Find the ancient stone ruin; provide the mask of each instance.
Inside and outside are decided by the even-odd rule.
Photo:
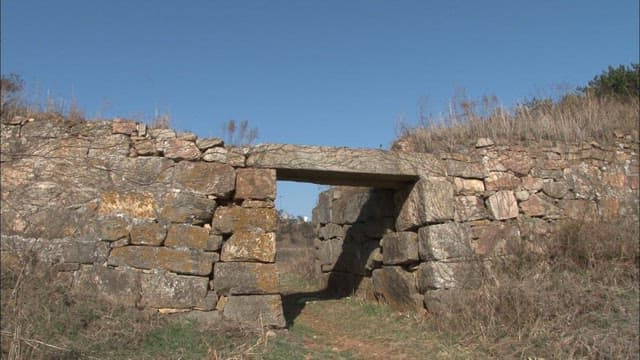
[[[425,154],[371,150],[270,144],[245,148],[225,147],[220,139],[201,139],[193,134],[150,128],[132,121],[95,122],[35,121],[17,117],[2,125],[2,183],[2,259],[30,250],[76,292],[92,292],[118,304],[168,311],[191,311],[208,318],[278,327],[285,325],[275,265],[276,179],[336,185],[321,195],[313,215],[317,228],[317,266],[328,287],[338,292],[370,294],[401,310],[439,309],[452,289],[476,286],[483,265],[478,258],[506,255],[521,241],[533,244],[563,220],[591,221],[622,216],[638,217],[638,141],[621,137],[616,147],[603,147],[596,143],[575,145],[545,144],[529,148],[482,143],[466,153]]]

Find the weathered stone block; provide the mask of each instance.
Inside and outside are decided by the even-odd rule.
[[[218,147],[222,147],[224,145],[224,141],[222,139],[218,138],[201,138],[196,140],[196,146],[201,150],[206,150],[210,148]]]
[[[469,289],[441,289],[437,290],[430,290],[424,293],[424,307],[432,314],[438,315],[451,314],[452,309],[451,304],[460,302],[460,299],[467,299],[473,290]]]
[[[553,198],[562,199],[568,192],[568,188],[567,184],[563,181],[555,181],[553,182],[546,182],[543,184],[542,191],[547,195]]]
[[[132,192],[128,193],[110,192],[101,192],[100,197],[98,211],[99,215],[126,215],[132,218],[145,218],[152,219],[156,218],[156,212],[157,204],[152,194],[143,192]]]
[[[472,221],[484,219],[488,218],[488,213],[483,201],[479,197],[475,196],[456,196],[455,199],[455,221],[460,222]]]
[[[449,223],[426,226],[418,230],[418,244],[420,259],[425,260],[445,260],[470,257],[473,254],[470,246],[471,234],[469,225],[451,222]]]
[[[142,245],[161,246],[166,236],[167,231],[165,226],[161,224],[154,222],[146,222],[144,223],[134,224],[131,229],[130,235],[131,239],[131,244],[138,245]]]
[[[395,195],[396,205],[400,210],[396,220],[396,231],[404,231],[419,227],[428,223],[435,223],[453,220],[454,216],[454,195],[453,186],[443,178],[422,178],[411,188],[401,190]]]
[[[458,194],[465,194],[465,195],[482,193],[485,189],[483,180],[473,179],[467,179],[455,177],[454,180],[455,193]]]
[[[275,200],[276,190],[276,171],[272,169],[238,169],[236,177],[236,187],[235,198],[240,199],[257,199],[261,200],[266,199]]]
[[[322,241],[318,244],[318,259],[321,265],[334,265],[342,253],[343,245],[344,241],[341,237],[328,240]]]
[[[447,168],[447,176],[453,176],[463,178],[484,179],[489,175],[488,171],[482,163],[472,163],[453,160],[446,160]]]
[[[316,207],[312,211],[312,221],[316,224],[327,224],[331,222],[331,205],[332,199],[330,190],[323,192],[319,194],[318,201]]]
[[[253,261],[271,263],[275,261],[276,249],[276,234],[273,232],[251,232],[242,231],[234,233],[222,246],[221,257],[221,261]]]
[[[368,275],[367,265],[370,257],[375,250],[379,248],[379,241],[374,240],[360,243],[349,241],[345,241],[341,250],[341,252],[333,267],[334,270],[339,271],[362,275]]]
[[[277,294],[279,285],[276,264],[253,263],[243,262],[217,262],[214,267],[214,288],[218,294],[226,295],[247,294]]]
[[[537,178],[530,176],[526,176],[521,179],[522,183],[522,186],[527,190],[531,192],[536,192],[542,189],[544,183],[543,179]]]
[[[517,201],[512,191],[499,191],[487,199],[487,206],[493,217],[498,220],[502,220],[517,217],[519,212],[518,207]]]
[[[561,213],[560,209],[554,205],[552,200],[546,196],[542,194],[534,194],[529,197],[529,199],[520,203],[520,207],[526,216],[536,217],[540,217],[542,216],[552,218],[557,218]]]
[[[184,274],[189,274],[206,276],[211,273],[214,262],[218,260],[218,253],[209,253],[191,249],[174,249],[162,247],[136,246],[126,246],[112,249],[108,260],[108,264],[114,266],[129,266],[144,269],[161,269]]]
[[[169,228],[166,240],[165,241],[165,246],[172,247],[184,247],[212,251],[216,250],[217,243],[217,239],[209,236],[209,230],[203,227],[184,224],[172,224]]]
[[[485,225],[475,226],[471,229],[472,235],[475,239],[472,243],[475,253],[479,255],[495,255],[514,254],[518,249],[518,245],[521,241],[519,227],[513,223],[497,222],[491,222]],[[532,218],[523,218],[527,220]]]
[[[207,277],[177,275],[169,272],[155,272],[153,273],[146,273],[141,275],[141,299],[140,304],[145,307],[164,308],[191,308],[195,307],[201,303],[207,295],[208,281]]]
[[[276,226],[277,214],[275,209],[271,208],[245,208],[235,206],[231,207],[220,207],[215,211],[212,222],[212,228],[219,233],[230,233],[244,231],[255,231],[272,232],[276,230]]]
[[[412,263],[418,261],[418,235],[413,232],[397,232],[391,233],[385,235],[382,240],[382,247],[383,263],[386,265],[396,265]]]
[[[422,308],[422,297],[418,294],[416,286],[416,280],[414,274],[406,271],[401,267],[395,266],[387,266],[374,270],[372,274],[373,291],[377,298],[383,300],[393,308],[399,311],[417,311]]]
[[[145,156],[154,155],[158,154],[156,147],[153,141],[149,140],[140,140],[142,141],[137,141],[133,143],[134,149],[138,155]]]
[[[207,223],[211,221],[216,205],[216,201],[208,198],[204,196],[186,192],[170,193],[167,198],[160,214],[160,218],[175,223],[190,223],[196,225]]]
[[[528,174],[533,166],[533,162],[530,158],[524,157],[509,157],[502,160],[501,162],[506,168],[511,171],[518,176],[524,176]]]
[[[228,319],[260,327],[265,326],[277,328],[284,328],[286,324],[285,317],[284,317],[280,295],[254,295],[252,296],[230,296],[224,307],[223,316]]]
[[[319,229],[318,234],[321,239],[326,239],[339,238],[337,237],[343,238],[345,235],[345,231],[342,226],[332,223],[330,223],[324,226],[323,226]]]
[[[198,193],[220,196],[226,196],[234,190],[235,186],[235,170],[229,165],[216,163],[198,162],[179,162],[175,168],[175,182],[178,187]]]
[[[480,285],[481,271],[481,264],[474,262],[450,262],[431,261],[420,264],[417,274],[417,284],[419,293],[424,293],[429,290],[438,289],[463,288],[474,288]]]
[[[180,139],[172,139],[167,141],[163,147],[164,157],[171,159],[180,160],[197,160],[200,156],[200,151],[194,142]]]
[[[124,134],[128,135],[137,134],[138,127],[136,122],[132,121],[128,121],[120,119],[115,119],[112,123],[112,133],[117,134]]]
[[[520,184],[520,179],[512,174],[504,172],[491,172],[488,177],[484,180],[485,186],[488,191],[507,190],[513,190],[517,188]]]
[[[564,215],[571,219],[577,220],[592,221],[596,221],[598,213],[596,203],[593,201],[581,199],[577,199],[575,200],[562,200],[560,203],[560,207],[564,210]]]
[[[99,266],[87,265],[89,266],[81,266],[73,283],[72,292],[79,295],[94,294],[112,303],[133,307],[137,304],[140,298],[140,291],[141,287],[140,280],[140,272],[132,270],[115,269]]]
[[[127,220],[122,217],[117,217],[112,217],[103,218],[97,221],[96,226],[96,232],[99,239],[109,241],[115,241],[119,239],[124,237],[128,237],[129,233],[129,224]]]

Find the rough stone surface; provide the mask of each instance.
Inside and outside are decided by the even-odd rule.
[[[517,201],[512,191],[499,191],[487,199],[487,206],[491,214],[495,219],[499,220],[503,220],[517,217],[519,212],[518,207]]]
[[[520,231],[518,226],[512,223],[498,222],[493,222],[483,225],[472,227],[472,235],[474,239],[471,243],[476,254],[481,255],[503,255],[515,252],[518,248],[520,240]],[[538,229],[542,229],[541,225]]]
[[[166,236],[167,231],[165,226],[161,224],[154,222],[143,222],[145,223],[134,224],[131,229],[130,235],[131,239],[131,244],[138,245],[145,245],[158,246],[162,245]]]
[[[200,151],[194,142],[185,140],[177,139],[169,140],[163,150],[165,157],[170,159],[181,160],[194,160],[200,158]]]
[[[343,227],[334,223],[330,223],[325,226],[321,227],[319,231],[318,232],[319,237],[322,239],[343,238],[345,235],[345,231]]]
[[[397,266],[387,266],[374,270],[372,274],[373,290],[377,298],[385,302],[398,311],[418,311],[422,306],[422,298],[418,293],[416,287],[416,280],[413,273],[408,272]]]
[[[206,276],[211,273],[214,261],[217,260],[218,255],[214,253],[208,253],[196,250],[182,249],[173,249],[161,247],[137,246],[126,246],[112,249],[108,259],[108,264],[112,266],[129,266],[144,269],[161,269],[184,274],[189,274]]]
[[[167,272],[155,272],[141,274],[141,296],[140,305],[155,308],[192,308],[197,306],[203,301],[207,294],[208,282],[208,277],[178,275]]]
[[[237,172],[235,198],[240,199],[254,199],[263,200],[267,199],[271,200],[275,200],[276,190],[276,172],[272,169],[239,169]]]
[[[223,196],[227,195],[233,191],[235,187],[235,170],[230,166],[225,164],[196,162],[180,162],[176,167],[176,171],[175,182],[178,187],[197,193],[208,194],[219,196]]]
[[[430,223],[435,223],[453,220],[454,216],[454,201],[453,186],[443,178],[424,178],[419,181],[411,188],[397,193],[395,197],[396,203],[396,207],[400,209],[396,221],[396,230],[403,231],[418,227]]]
[[[115,241],[122,238],[129,236],[129,224],[127,220],[122,217],[106,217],[97,222],[96,230],[98,237],[102,240],[111,241]]]
[[[86,265],[80,267],[73,285],[73,292],[81,295],[86,294],[95,294],[114,304],[120,304],[133,307],[139,302],[141,285],[139,272],[121,269],[115,269],[99,266]]]
[[[463,288],[474,288],[479,286],[480,276],[480,264],[472,262],[450,262],[431,261],[420,264],[417,274],[417,285],[420,293],[424,293],[429,290],[440,289]]]
[[[178,223],[188,223],[198,225],[210,222],[217,204],[215,200],[206,198],[205,196],[186,192],[168,193],[165,202],[165,206],[163,207],[159,217],[169,222]]]
[[[486,168],[482,164],[478,163],[470,163],[461,161],[451,160],[447,160],[447,175],[450,176],[463,178],[470,179],[482,179],[486,178],[489,174]]]
[[[488,217],[488,213],[483,201],[479,197],[475,196],[455,196],[455,221],[460,222],[472,221],[477,220],[485,219]]]
[[[242,262],[217,262],[214,267],[214,288],[218,294],[224,295],[251,294],[273,294],[278,293],[278,277],[275,264],[254,263]]]
[[[276,230],[276,221],[277,217],[276,210],[271,208],[243,208],[235,207],[221,207],[217,209],[213,217],[212,224],[212,228],[216,231],[223,234],[244,231],[255,231],[272,232]]]
[[[186,224],[173,224],[169,226],[168,233],[164,245],[170,247],[183,247],[196,249],[200,249],[208,251],[214,251],[218,245],[216,238],[210,237],[209,230],[203,227]]]
[[[277,328],[284,328],[286,324],[285,317],[284,317],[280,295],[257,295],[252,296],[230,296],[224,308],[223,315],[225,318],[254,326],[260,327],[265,326]]]
[[[100,194],[98,213],[102,215],[125,215],[134,218],[147,218],[154,219],[156,216],[156,212],[157,204],[152,194],[140,192],[125,193],[113,192],[104,192]]]
[[[218,147],[222,147],[224,145],[224,141],[222,139],[218,138],[201,138],[196,140],[196,146],[201,150],[206,150],[210,148]]]
[[[517,188],[520,184],[520,179],[513,175],[508,173],[502,172],[491,172],[488,177],[484,181],[486,190],[493,191],[502,190],[513,189]]]
[[[271,263],[275,261],[276,251],[276,234],[273,232],[253,232],[242,231],[234,233],[222,246],[221,261],[253,261]]]
[[[562,199],[568,192],[568,187],[566,183],[562,181],[555,181],[553,182],[547,182],[543,184],[542,191],[547,195],[553,198]]]
[[[465,195],[481,193],[485,191],[484,183],[482,180],[474,179],[465,179],[456,177],[454,180],[454,185],[456,194],[461,194]]]
[[[529,199],[520,203],[520,207],[526,216],[535,217],[541,216],[552,217],[558,217],[560,214],[560,209],[554,205],[551,199],[542,194],[535,194],[531,195]]]
[[[250,150],[247,160],[247,166],[276,169],[280,180],[302,181],[315,179],[323,183],[332,185],[369,186],[385,188],[401,188],[405,183],[416,181],[419,176],[445,176],[445,169],[441,161],[430,154],[409,154],[389,151],[308,146],[270,144],[255,147]]]
[[[412,263],[418,261],[418,245],[417,234],[413,232],[400,232],[396,233],[390,233],[385,235],[382,241],[383,245],[382,246],[383,263],[386,265],[396,265]]]
[[[446,260],[463,258],[472,256],[472,251],[470,245],[471,236],[470,227],[465,224],[460,224],[451,222],[449,223],[426,226],[418,230],[418,242],[420,259],[427,261],[434,260]]]
[[[564,200],[560,203],[560,207],[564,210],[564,215],[571,219],[582,221],[595,221],[598,215],[596,203],[592,201],[581,199],[577,199],[575,200]]]

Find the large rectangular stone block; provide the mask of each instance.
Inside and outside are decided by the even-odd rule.
[[[169,222],[178,223],[203,224],[211,221],[215,209],[217,205],[215,199],[209,199],[203,195],[199,195],[188,192],[178,192],[176,193],[170,193],[165,196],[165,204],[160,214],[160,218]]]
[[[134,224],[131,229],[130,235],[131,239],[131,243],[134,245],[143,245],[160,246],[163,242],[166,236],[167,231],[165,225],[159,223],[153,222],[143,222],[145,223]]]
[[[413,232],[398,232],[394,233],[390,233],[385,235],[382,240],[382,247],[383,263],[386,265],[396,265],[412,263],[418,261],[418,235]]]
[[[235,187],[235,171],[230,165],[217,163],[201,162],[192,162],[182,161],[177,164],[174,173],[176,185],[187,190],[195,192],[210,195],[209,194],[223,197],[231,193]]]
[[[517,217],[519,212],[517,201],[513,192],[514,191],[498,191],[487,199],[487,206],[493,217],[497,220],[503,220]]]
[[[276,171],[272,169],[238,169],[236,177],[236,187],[235,198],[240,199],[253,199],[264,200],[266,199],[275,200],[276,192]]]
[[[157,214],[156,210],[157,206],[156,202],[152,194],[141,192],[118,193],[120,192],[104,192],[100,194],[100,200],[98,210],[99,215],[126,215],[132,218],[148,218],[152,219],[156,218]]]
[[[451,262],[429,261],[424,263],[420,264],[417,274],[417,283],[419,292],[424,293],[429,290],[438,289],[461,288],[475,288],[479,286],[481,277],[481,265],[477,262]]]
[[[402,231],[411,230],[429,223],[438,223],[453,220],[454,216],[454,195],[453,186],[444,178],[431,177],[421,179],[411,187],[398,191],[395,196],[396,206],[400,210],[396,220],[396,231]]]
[[[278,328],[283,328],[286,324],[285,318],[283,312],[282,303],[280,295],[253,295],[249,296],[230,296],[228,299],[223,311],[223,315],[225,318],[254,326],[260,327],[264,326]]]
[[[215,211],[212,222],[212,226],[214,231],[225,234],[243,231],[255,231],[272,232],[276,230],[276,226],[277,214],[275,208],[246,208],[233,206],[231,207],[220,207]]]
[[[141,299],[140,303],[142,306],[158,308],[192,308],[200,305],[207,295],[208,284],[209,280],[208,277],[192,276],[179,275],[167,272],[156,272],[141,274]]]
[[[171,224],[165,242],[165,246],[172,247],[183,247],[206,250],[207,251],[216,251],[219,247],[218,239],[209,235],[209,231],[207,228],[185,224]]]
[[[396,266],[386,266],[379,269],[374,270],[372,274],[373,291],[376,297],[384,301],[398,311],[417,311],[422,308],[422,296],[417,292],[415,274],[405,271],[402,267]]]
[[[419,229],[418,234],[420,260],[446,260],[450,259],[470,257],[473,253],[470,245],[471,235],[470,227],[466,224],[450,222],[444,224],[430,225]]]
[[[278,293],[278,287],[279,285],[277,271],[275,264],[252,263],[242,262],[218,262],[214,268],[214,288],[218,294],[224,295],[233,294],[231,295],[242,294],[271,294]]]
[[[92,294],[104,299],[112,303],[131,307],[136,306],[140,298],[140,291],[141,287],[140,280],[140,272],[133,270],[114,269],[96,265],[89,265],[85,266],[81,266],[73,283],[72,292],[78,294]]]
[[[255,232],[241,231],[233,234],[223,245],[221,253],[221,261],[251,261],[270,263],[275,262],[276,248],[276,234],[273,232]]]
[[[206,276],[212,272],[213,263],[218,260],[218,253],[209,253],[193,249],[174,249],[162,247],[136,246],[126,246],[112,249],[108,259],[108,264],[114,266],[129,266],[144,269],[162,269],[178,273],[200,275]]]

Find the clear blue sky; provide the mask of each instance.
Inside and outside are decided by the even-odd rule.
[[[260,131],[258,142],[380,148],[388,148],[396,134],[396,119],[416,120],[420,98],[428,97],[429,112],[441,113],[452,94],[463,87],[471,98],[496,94],[506,107],[528,97],[552,94],[557,89],[583,85],[608,66],[639,62],[638,0],[440,1],[379,0],[253,1],[178,1],[2,0],[1,47],[2,74],[19,73],[33,89],[64,98],[74,97],[87,116],[130,117],[142,114],[150,118],[156,109],[170,112],[173,127],[203,136],[220,136],[220,125],[229,119],[246,120]],[[317,197],[317,185],[296,186],[287,183],[279,185],[278,207],[297,215],[309,215]]]

